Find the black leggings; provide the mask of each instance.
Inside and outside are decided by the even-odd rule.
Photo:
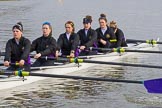
[[[79,56],[83,56],[92,55],[97,55],[97,51],[83,51],[79,53]]]
[[[32,65],[32,67],[46,66],[54,66],[54,60],[49,60],[41,59],[37,59]]]

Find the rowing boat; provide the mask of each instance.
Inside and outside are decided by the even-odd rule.
[[[79,64],[79,66],[78,68],[78,64],[72,63],[66,63],[68,64],[54,66],[38,67],[41,69],[37,71],[33,71],[33,72],[38,73],[57,74],[62,75],[67,74],[78,71],[84,69],[94,66],[95,66],[98,64],[86,63]],[[45,79],[45,77],[28,76],[24,78],[21,78],[17,76],[13,77],[4,77],[0,78],[0,86],[1,84],[0,90],[8,89],[11,88],[28,84],[41,80]],[[85,57],[92,59],[92,60],[101,61],[114,61],[130,55],[134,54],[136,53],[130,52],[126,52],[122,54],[120,54],[116,52],[112,52],[110,53],[102,54],[87,56]],[[128,44],[128,45],[127,49],[140,50],[150,50],[157,49],[158,47],[158,45],[152,45],[145,43],[139,43],[137,44]],[[33,66],[32,68],[34,68]]]

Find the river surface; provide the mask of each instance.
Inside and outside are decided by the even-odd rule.
[[[100,13],[106,13],[109,21],[114,20],[118,22],[118,27],[123,30],[127,38],[136,39],[155,39],[158,37],[162,39],[162,33],[161,35],[162,27],[162,1],[160,0],[90,0],[22,0],[2,1],[0,0],[0,49],[4,52],[5,45],[8,39],[12,38],[12,34],[11,30],[13,25],[17,22],[21,21],[24,26],[24,35],[31,40],[33,40],[41,35],[41,26],[43,22],[48,21],[53,25],[53,36],[57,39],[60,33],[64,33],[64,23],[69,20],[75,21],[76,31],[82,28],[82,20],[84,16],[89,14],[93,16],[93,21],[92,26],[95,30],[98,26],[98,20]],[[133,84],[113,83],[102,82],[92,81],[72,80],[66,79],[56,79],[48,78],[48,79],[37,82],[31,84],[0,91],[0,108],[34,108],[38,107],[43,108],[162,108],[162,94],[151,94],[147,93],[142,85]],[[116,66],[98,65],[100,66],[93,67],[70,74],[73,75],[77,75],[88,76],[101,77],[138,80],[144,80],[162,77],[162,70],[158,69],[137,68],[133,67],[124,67]],[[161,55],[156,54],[139,54],[123,58],[123,59],[119,61],[133,63],[140,63],[156,65],[162,65]],[[3,58],[1,56],[1,63]],[[162,50],[161,46],[159,49]]]

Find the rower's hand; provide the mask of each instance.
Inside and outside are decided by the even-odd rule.
[[[39,53],[35,55],[34,58],[37,59],[40,57],[41,57],[41,53]]]
[[[55,56],[57,59],[59,56],[59,51],[56,51]]]
[[[19,62],[19,66],[22,67],[25,63],[25,61],[24,60],[20,60]]]
[[[84,50],[86,47],[84,46],[80,46],[80,50]]]
[[[100,38],[100,42],[104,45],[106,45],[107,42],[105,40],[101,39]]]
[[[69,57],[74,58],[75,57],[74,53],[69,55],[71,56]]]
[[[8,67],[10,65],[9,61],[4,61],[4,66]]]
[[[70,57],[73,58],[75,57],[74,53],[70,53]]]

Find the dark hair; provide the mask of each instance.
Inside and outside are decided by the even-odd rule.
[[[83,23],[92,23],[92,16],[88,15],[84,18],[83,19]]]
[[[102,19],[106,21],[107,22],[108,22],[105,14],[101,13],[103,14],[100,14],[100,18],[97,20],[101,20]]]
[[[70,24],[72,26],[73,30],[73,33],[75,31],[75,27],[73,22],[71,21],[67,21],[65,24],[66,27],[66,24]]]
[[[45,22],[42,24],[42,28],[44,25],[48,25],[51,30],[50,35],[52,35],[52,26],[49,22]]]
[[[13,26],[12,29],[12,30],[15,29],[19,29],[22,33],[23,31],[23,26],[21,22],[19,22]]]

